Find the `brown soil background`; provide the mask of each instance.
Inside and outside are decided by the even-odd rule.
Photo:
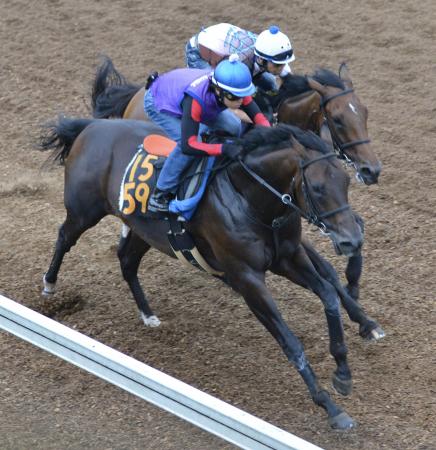
[[[179,0],[70,1],[54,0],[1,2],[0,20],[0,292],[81,332],[327,449],[435,449],[436,390],[435,385],[435,228],[436,6],[433,0],[305,1],[204,1],[192,5]],[[379,344],[365,344],[357,335],[357,329],[344,319],[355,386],[350,398],[335,398],[360,424],[356,430],[340,434],[330,431],[323,411],[314,406],[298,374],[287,363],[278,346],[247,309],[241,298],[218,282],[193,270],[182,269],[177,262],[151,251],[140,266],[142,283],[163,323],[159,329],[145,329],[118,266],[116,251],[119,223],[111,217],[84,235],[66,258],[59,277],[57,294],[50,300],[40,297],[42,276],[50,260],[59,225],[63,220],[63,169],[39,171],[46,157],[33,149],[39,125],[62,112],[76,116],[88,116],[89,92],[100,52],[110,55],[118,69],[131,81],[142,82],[152,69],[163,71],[183,64],[184,41],[203,25],[227,21],[257,32],[275,22],[292,37],[297,59],[293,68],[300,73],[309,73],[318,65],[336,69],[344,59],[348,62],[358,94],[370,110],[369,126],[374,148],[385,166],[378,186],[366,187],[353,182],[350,202],[366,221],[365,265],[360,300],[388,334]],[[230,445],[30,345],[2,332],[0,336],[0,449],[228,449]],[[285,319],[302,340],[313,367],[324,386],[329,386],[334,363],[329,355],[326,325],[320,301],[313,295],[273,275],[267,279]],[[329,242],[309,230],[312,239],[343,273],[344,260],[334,256]]]

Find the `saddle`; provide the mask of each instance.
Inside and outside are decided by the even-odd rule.
[[[123,215],[134,215],[156,219],[168,220],[170,227],[168,238],[175,255],[184,263],[188,263],[200,269],[219,277],[222,275],[207,264],[198,251],[192,238],[186,230],[183,222],[192,218],[203,195],[210,179],[210,174],[216,159],[215,157],[205,157],[195,158],[193,164],[186,169],[182,176],[182,180],[178,189],[176,199],[170,202],[170,214],[148,212],[147,207],[149,198],[152,193],[165,159],[176,146],[176,142],[164,136],[158,135],[148,135],[144,140],[127,166],[120,186],[119,209]]]
[[[162,135],[147,135],[127,167],[120,187],[119,208],[120,212],[125,215],[153,215],[157,213],[149,213],[147,209],[148,201],[156,183],[164,162],[164,158],[168,156],[175,147],[176,142]],[[196,211],[197,206],[205,191],[210,173],[215,161],[214,157],[201,157],[195,159],[192,165],[183,172],[175,201],[170,202],[170,212],[180,215],[186,220],[190,220]]]

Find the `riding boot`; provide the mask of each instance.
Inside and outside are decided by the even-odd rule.
[[[170,201],[175,197],[171,192],[165,191],[159,190],[161,189],[156,188],[150,198],[148,205],[148,210],[154,212],[169,212],[169,205]]]

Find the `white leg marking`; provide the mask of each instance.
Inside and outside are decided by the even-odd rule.
[[[122,238],[126,238],[130,230],[130,229],[127,225],[123,224],[122,226],[121,233]]]
[[[42,291],[42,295],[51,295],[55,293],[55,283],[50,283],[46,281],[46,274],[44,274],[43,279],[43,281],[44,287]]]
[[[161,322],[158,318],[158,317],[154,315],[147,317],[146,317],[144,313],[141,312],[141,317],[145,325],[149,327],[156,327],[160,326]]]

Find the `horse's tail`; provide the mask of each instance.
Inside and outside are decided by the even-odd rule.
[[[122,118],[125,110],[130,101],[142,86],[130,83],[115,68],[110,58],[103,56],[103,61],[98,69],[93,83],[92,90],[91,101],[92,113],[95,118]]]
[[[90,124],[95,120],[93,119],[80,119],[68,118],[64,116],[60,116],[57,122],[51,122],[44,126],[37,147],[40,151],[52,150],[52,154],[45,163],[53,163],[58,162],[63,165],[78,135]]]

